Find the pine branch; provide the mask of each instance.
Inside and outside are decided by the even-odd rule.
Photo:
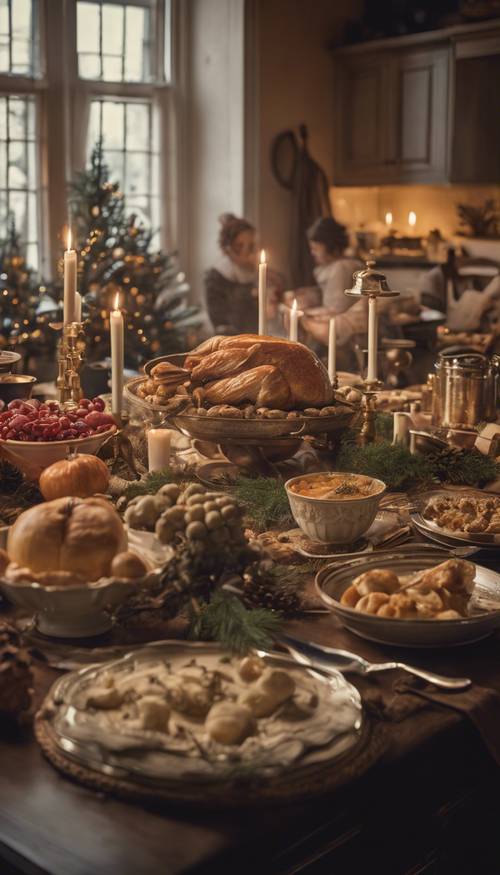
[[[285,525],[293,522],[293,519],[283,481],[279,479],[268,477],[262,477],[252,478],[240,476],[235,480],[234,491],[235,497],[244,505],[246,514],[254,526],[263,531],[273,526]]]
[[[247,609],[237,597],[224,592],[217,592],[206,606],[202,607],[198,615],[193,616],[189,637],[199,640],[216,641],[232,652],[242,654],[252,649],[270,649],[281,627],[281,618],[277,613],[263,608]]]
[[[128,486],[125,492],[125,497],[130,500],[138,496],[156,494],[161,487],[169,483],[175,482],[170,469],[167,468],[162,471],[154,472],[148,474],[140,481],[135,481]]]

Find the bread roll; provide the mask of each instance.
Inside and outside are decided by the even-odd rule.
[[[12,562],[25,567],[35,574],[54,571],[72,572],[88,581],[93,581],[110,574],[112,560],[116,554],[127,550],[127,536],[119,515],[107,500],[96,498],[60,498],[33,507],[22,513],[12,527],[8,537],[7,551]]]

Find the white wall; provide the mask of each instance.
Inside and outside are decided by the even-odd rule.
[[[225,211],[243,213],[244,168],[244,0],[181,0],[181,13],[184,17],[186,65],[184,72],[184,96],[188,110],[180,142],[180,158],[184,179],[179,194],[180,214],[180,241],[183,265],[193,287],[193,298],[203,300],[203,273],[211,264],[217,253],[218,216]]]

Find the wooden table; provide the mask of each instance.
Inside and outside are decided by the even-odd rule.
[[[0,740],[0,873],[67,875],[179,875],[269,873],[306,873],[312,875],[357,875],[366,871],[377,873],[428,873],[432,875],[493,875],[500,871],[500,773],[470,723],[450,710],[431,708],[398,723],[387,723],[388,747],[383,759],[368,774],[332,796],[290,808],[270,808],[251,813],[232,811],[221,813],[182,810],[174,805],[147,808],[102,796],[62,777],[44,759],[29,732]],[[493,637],[476,645],[439,652],[398,652],[403,659],[450,674],[468,674],[477,682],[500,690],[500,639]],[[375,661],[393,652],[352,636],[328,616],[291,622],[289,630],[298,636],[348,647]],[[395,677],[390,673],[377,682],[390,686]]]

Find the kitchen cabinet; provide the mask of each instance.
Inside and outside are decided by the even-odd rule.
[[[500,183],[500,113],[497,108],[500,77],[500,22],[494,21],[480,26],[460,27],[344,48],[335,52],[334,95],[334,184],[346,186],[424,183]]]

